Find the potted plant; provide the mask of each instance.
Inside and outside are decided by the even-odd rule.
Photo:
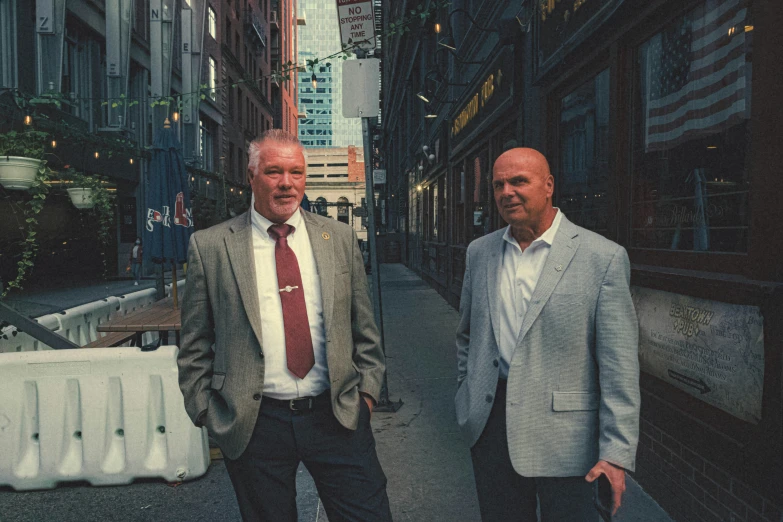
[[[59,178],[68,184],[67,192],[70,197],[73,204],[77,209],[93,209],[96,205],[98,193],[107,192],[102,179],[98,176],[89,176],[72,168],[67,168],[59,174]]]
[[[45,168],[45,163],[43,159],[45,151],[45,144],[48,137],[47,133],[39,131],[29,130],[23,132],[12,131],[0,135],[0,183],[6,190],[28,190],[33,184],[36,178]]]

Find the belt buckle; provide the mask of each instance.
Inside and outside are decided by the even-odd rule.
[[[307,398],[292,399],[289,402],[289,407],[291,411],[298,412],[307,411],[313,409],[313,397],[305,397]],[[304,400],[305,399],[307,400],[307,405],[306,409],[301,409],[296,407],[296,402]]]

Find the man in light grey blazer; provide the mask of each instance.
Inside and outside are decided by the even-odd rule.
[[[306,166],[303,148],[297,138],[277,129],[264,134],[250,145],[248,173],[254,197],[253,207],[245,214],[193,235],[189,247],[188,282],[182,305],[182,345],[178,356],[179,380],[187,412],[197,426],[204,425],[222,450],[244,521],[296,522],[295,481],[298,464],[303,461],[312,475],[330,521],[391,521],[384,474],[379,463],[370,424],[371,411],[378,397],[385,366],[357,237],[350,226],[299,209],[305,190]]]
[[[639,406],[638,325],[629,290],[630,264],[624,248],[598,235],[571,223],[552,203],[554,180],[545,157],[533,149],[515,148],[500,155],[493,168],[493,190],[500,213],[509,226],[471,242],[467,251],[457,335],[458,367],[458,389],[455,399],[458,424],[471,449],[482,521],[536,521],[537,503],[544,522],[581,522],[598,519],[590,484],[604,473],[611,483],[615,510],[620,506],[625,484],[625,470],[633,471],[638,438]]]

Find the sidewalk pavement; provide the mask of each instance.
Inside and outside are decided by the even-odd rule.
[[[479,517],[469,451],[456,429],[453,401],[455,387],[456,355],[453,338],[459,315],[432,289],[404,265],[381,265],[384,326],[390,396],[393,401],[402,399],[405,405],[396,413],[374,413],[372,421],[379,457],[388,479],[388,491],[394,520],[398,522],[479,522]],[[202,478],[175,486],[152,480],[116,487],[93,487],[80,484],[39,492],[18,492],[0,488],[0,522],[51,520],[54,512],[59,522],[86,522],[103,520],[136,521],[168,520],[175,521],[240,521],[239,513],[224,463],[216,459]],[[623,507],[615,520],[619,522],[667,522],[672,520],[629,476]],[[297,478],[299,521],[323,522],[327,519],[311,478],[304,468],[300,468]]]
[[[10,292],[3,302],[25,316],[34,318],[53,313],[84,304],[100,300],[110,296],[119,296],[150,288],[155,288],[155,280],[153,276],[141,280],[137,287],[132,279],[124,279],[95,282],[74,285],[71,281],[64,279],[58,282],[59,287],[44,287],[40,284],[23,288],[23,290]],[[165,284],[171,283],[171,273],[167,272],[164,276]]]

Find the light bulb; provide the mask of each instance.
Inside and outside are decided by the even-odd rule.
[[[317,88],[317,78],[314,72],[311,77],[311,82],[314,89]]]
[[[52,140],[51,142],[51,146],[52,148],[56,148],[57,147],[57,143],[56,140]]]
[[[94,154],[95,159],[99,159],[100,156],[98,151],[97,150]]]
[[[26,115],[23,121],[24,125],[28,125],[26,126],[32,125],[32,118],[30,115]]]

